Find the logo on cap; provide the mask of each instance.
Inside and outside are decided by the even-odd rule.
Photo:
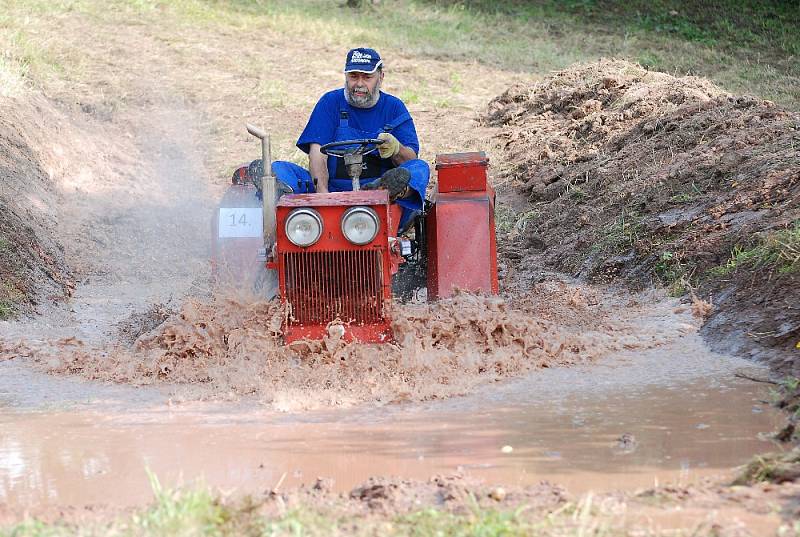
[[[361,53],[361,52],[357,50],[352,53],[351,59],[351,63],[370,63],[372,60],[372,55],[368,54]]]
[[[346,59],[345,72],[355,71],[368,73],[372,73],[378,69],[383,63],[378,52],[373,49],[367,48],[357,48],[349,51]]]

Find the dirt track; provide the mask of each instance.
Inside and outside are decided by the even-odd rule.
[[[542,367],[591,363],[619,352],[666,346],[697,330],[699,320],[690,316],[690,304],[677,305],[654,295],[633,296],[571,282],[553,284],[540,258],[519,257],[521,239],[502,244],[505,301],[480,301],[467,297],[437,306],[408,306],[396,320],[402,346],[379,350],[358,348],[333,342],[303,349],[278,350],[274,305],[210,298],[207,283],[208,216],[234,165],[255,155],[256,147],[241,128],[245,120],[264,121],[277,136],[277,155],[287,157],[319,88],[339,85],[342,50],[324,46],[301,70],[286,73],[279,58],[304,51],[280,35],[267,35],[257,46],[227,33],[195,34],[189,27],[99,26],[96,38],[121,53],[131,41],[141,45],[114,64],[88,71],[81,84],[47,88],[47,97],[35,92],[5,101],[0,129],[1,200],[15,218],[1,221],[15,245],[33,245],[13,252],[14,274],[34,316],[0,324],[0,358],[14,361],[0,366],[23,379],[21,362],[48,372],[137,385],[147,384],[145,401],[222,398],[254,400],[284,410],[355,404],[434,400],[462,394]],[[563,173],[538,182],[540,170],[521,185],[505,179],[531,156],[529,139],[510,144],[504,127],[478,124],[476,114],[516,78],[529,85],[534,77],[506,74],[481,66],[404,56],[400,50],[385,50],[389,63],[386,89],[391,92],[428,80],[432,96],[447,93],[451,72],[463,73],[470,86],[450,109],[437,109],[425,101],[412,106],[428,160],[437,152],[475,149],[488,150],[497,182],[505,183],[507,203],[521,201],[514,191],[546,193],[578,184]],[[563,109],[569,128],[586,123],[600,146],[608,134],[593,130],[594,115],[604,109],[591,95],[581,95]],[[373,508],[369,502],[390,503],[396,491],[418,491],[417,485],[375,487],[373,482],[349,509]],[[286,102],[276,107],[250,89],[273,80],[271,72],[282,72],[288,81]],[[54,22],[53,36],[70,44],[90,23],[78,14]],[[557,233],[538,239],[562,253],[581,249]],[[713,486],[701,490],[710,508],[723,507],[726,491]],[[795,177],[787,175],[785,203],[797,198]],[[108,49],[87,45],[87,58],[105,58]],[[720,96],[705,83],[695,82],[704,99]],[[564,230],[573,215],[554,202]],[[145,332],[131,349],[123,338],[130,333]],[[575,159],[576,170],[598,166],[594,160]],[[435,500],[439,483],[418,486]],[[736,508],[750,509],[749,498],[734,498]],[[152,316],[168,322],[150,333]],[[559,269],[580,269],[555,257]],[[223,53],[235,47],[242,52],[235,60]],[[508,95],[497,101],[505,105],[521,103]],[[601,231],[608,222],[600,219],[589,227]],[[527,239],[524,249],[537,249],[536,240]],[[10,407],[23,398],[10,394]],[[253,362],[254,348],[263,361]],[[181,312],[169,318],[166,309]],[[543,161],[564,157],[545,155]],[[94,404],[103,408],[100,394]]]

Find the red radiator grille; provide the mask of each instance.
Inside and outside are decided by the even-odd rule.
[[[358,250],[352,251],[284,253],[285,279],[285,299],[291,304],[292,312],[289,325],[311,324],[325,324],[337,318],[345,322],[366,323],[375,323],[383,320],[383,270],[380,250]]]

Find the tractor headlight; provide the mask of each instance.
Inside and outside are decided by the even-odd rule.
[[[342,234],[352,243],[358,245],[365,245],[374,240],[377,235],[380,228],[380,222],[377,213],[372,209],[368,207],[352,207],[346,211],[342,217],[341,224]]]
[[[287,238],[296,246],[307,247],[316,243],[321,238],[323,227],[322,220],[318,212],[309,208],[302,208],[292,211],[286,219],[285,230]]]

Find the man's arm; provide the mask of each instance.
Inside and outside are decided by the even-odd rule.
[[[377,137],[385,142],[377,147],[381,158],[390,158],[392,163],[397,166],[403,163],[417,158],[416,152],[413,148],[403,145],[393,134],[384,132]]]
[[[413,149],[401,144],[398,153],[391,158],[392,163],[397,166],[403,163],[417,158],[417,154]]]
[[[313,179],[316,179],[316,193],[329,193],[328,187],[329,175],[327,165],[327,161],[328,157],[320,152],[321,145],[316,143],[311,143],[309,147],[309,170]]]

